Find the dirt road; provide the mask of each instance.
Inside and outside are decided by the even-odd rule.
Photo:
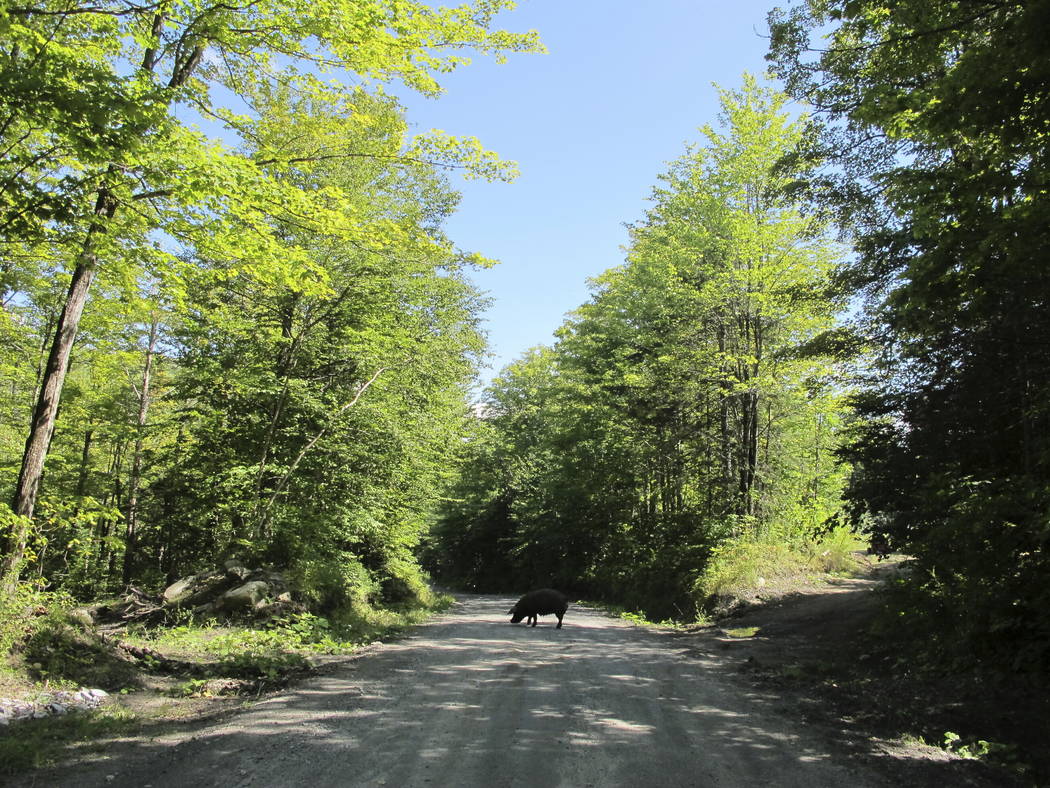
[[[209,728],[130,743],[115,750],[108,760],[39,776],[49,785],[162,787],[171,786],[394,786],[400,787],[499,786],[859,786],[884,784],[880,776],[837,755],[801,722],[779,715],[768,701],[730,681],[724,664],[669,637],[587,609],[571,606],[560,631],[548,615],[536,628],[508,624],[509,597],[465,596],[451,611],[396,642],[382,645],[327,675],[318,676]]]

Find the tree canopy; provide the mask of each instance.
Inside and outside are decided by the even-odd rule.
[[[537,350],[507,369],[489,392],[490,416],[471,443],[471,472],[440,526],[438,568],[483,588],[556,584],[645,609],[658,616],[690,617],[702,600],[696,585],[713,550],[730,540],[792,539],[816,533],[835,510],[843,478],[833,465],[843,399],[832,360],[806,351],[806,343],[830,329],[838,304],[829,295],[830,272],[841,253],[819,219],[804,216],[787,191],[797,175],[776,168],[805,132],[805,121],[790,118],[784,97],[747,76],[740,91],[722,90],[722,128],[703,127],[704,144],[693,146],[663,176],[645,220],[633,226],[626,262],[593,281],[594,296],[567,320],[553,348]]]
[[[440,227],[458,201],[443,172],[455,168],[470,177],[510,178],[515,169],[475,141],[434,132],[409,136],[401,107],[381,86],[395,79],[431,97],[440,94],[439,76],[468,63],[470,51],[496,56],[542,50],[536,35],[494,29],[494,17],[514,2],[491,0],[447,8],[409,1],[220,4],[189,2],[48,2],[0,7],[0,292],[6,385],[0,484],[12,496],[3,566],[7,584],[30,569],[80,590],[189,571],[224,554],[254,554],[320,577],[314,585],[377,593],[384,583],[419,584],[410,553],[443,475],[442,456],[459,433],[467,387],[484,346],[476,325],[482,302],[464,272],[488,260],[457,248]]]
[[[738,89],[720,89],[722,116],[660,176],[648,211],[631,227],[625,261],[592,280],[592,298],[568,316],[552,347],[537,347],[502,372],[471,416],[470,388],[486,346],[479,322],[486,302],[469,272],[492,261],[455,243],[442,228],[459,201],[448,174],[510,180],[516,169],[470,137],[412,133],[391,82],[437,97],[442,76],[481,56],[542,51],[537,35],[496,27],[512,0],[480,0],[448,9],[417,0],[330,0],[320,3],[47,0],[0,4],[0,485],[0,578],[6,590],[29,576],[84,597],[138,582],[160,582],[236,555],[286,567],[319,607],[406,602],[424,593],[418,557],[446,578],[493,591],[552,584],[668,617],[689,618],[716,593],[713,577],[734,550],[803,550],[843,523],[915,558],[896,604],[931,655],[1050,668],[1050,485],[1050,275],[1042,261],[1050,244],[1048,1],[805,0],[771,14],[771,62],[784,94],[747,75]]]
[[[1044,53],[1050,6],[1047,2],[880,3],[812,2],[773,15],[771,60],[794,96],[812,103],[827,125],[806,150],[830,157],[833,167],[808,184],[849,231],[858,255],[843,281],[866,296],[867,310],[858,328],[880,355],[855,403],[860,418],[847,452],[857,468],[848,491],[854,516],[891,545],[918,558],[912,580],[919,617],[940,637],[928,638],[933,649],[997,659],[1006,652],[1015,666],[1046,669],[1050,651],[1047,585],[1048,428],[1048,274],[1043,259],[1049,241],[1047,200],[1050,65]]]

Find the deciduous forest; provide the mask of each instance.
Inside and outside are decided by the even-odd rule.
[[[536,36],[488,29],[503,2],[439,11],[420,3],[360,2],[326,5],[160,3],[146,6],[116,2],[99,6],[61,3],[5,8],[3,21],[3,386],[1,483],[6,493],[4,572],[8,592],[20,578],[89,599],[129,584],[157,585],[234,555],[288,569],[319,603],[402,601],[425,591],[412,552],[451,469],[445,458],[463,430],[467,387],[484,346],[476,324],[484,302],[465,272],[488,261],[458,248],[441,230],[457,199],[445,173],[456,168],[471,177],[512,178],[514,168],[470,139],[431,134],[410,136],[400,106],[380,88],[395,77],[427,95],[439,92],[433,75],[454,68],[461,57],[433,54],[447,41],[497,56],[539,48]],[[336,69],[361,77],[355,86],[326,77]]]
[[[443,225],[457,208],[456,177],[513,180],[517,169],[471,137],[412,132],[404,108],[383,86],[396,81],[436,97],[441,76],[474,58],[543,51],[538,34],[499,29],[511,0],[481,0],[448,10],[417,0],[219,3],[46,0],[0,7],[0,635],[4,652],[22,649],[40,614],[165,587],[233,560],[283,573],[300,621],[347,638],[371,616],[438,605],[432,585],[508,594],[546,585],[660,620],[695,622],[713,613],[733,584],[754,583],[801,565],[835,571],[858,539],[912,559],[885,602],[916,658],[942,665],[984,664],[1044,678],[1050,668],[1050,302],[1050,114],[1049,1],[806,0],[770,13],[769,78],[749,75],[719,89],[721,110],[653,183],[649,211],[633,218],[624,259],[590,282],[591,298],[569,315],[551,346],[538,346],[506,368],[482,394],[474,388],[487,346],[481,323],[488,302],[470,273],[493,262],[447,236]]]
[[[593,297],[566,322],[554,347],[538,349],[505,371],[487,394],[485,418],[467,444],[468,468],[437,524],[429,559],[437,569],[481,589],[560,583],[656,617],[689,620],[715,602],[726,581],[750,572],[751,581],[796,558],[836,556],[852,530],[879,548],[913,556],[910,573],[894,589],[890,609],[910,648],[938,664],[989,664],[1043,676],[1050,665],[1047,392],[1047,277],[1042,261],[1050,242],[1047,186],[1050,66],[1043,36],[1050,18],[1048,3],[814,2],[770,14],[771,44],[768,60],[786,95],[745,78],[742,89],[722,91],[723,117],[659,179],[648,214],[633,226],[626,262],[592,282]],[[801,117],[786,108],[787,96],[805,109]]]

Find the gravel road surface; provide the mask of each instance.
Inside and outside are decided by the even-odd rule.
[[[883,776],[844,758],[802,723],[777,713],[769,700],[741,688],[714,655],[695,652],[667,636],[585,608],[571,606],[560,631],[553,616],[542,617],[536,628],[508,624],[512,598],[468,595],[450,611],[393,643],[380,645],[326,675],[313,677],[214,726],[121,745],[106,760],[41,775],[35,785],[240,788],[244,786],[392,786],[411,788],[534,786],[805,786],[864,786],[885,784]]]

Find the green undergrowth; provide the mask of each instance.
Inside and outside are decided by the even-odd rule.
[[[0,593],[0,655],[8,656],[17,651],[40,632],[64,623],[67,617],[65,611],[72,607],[72,600],[64,595],[44,591],[39,584],[28,582],[19,584],[12,594]],[[15,669],[9,659],[0,660],[0,669],[9,677]]]
[[[309,668],[312,655],[349,653],[367,643],[392,636],[454,603],[450,595],[428,594],[425,605],[402,605],[398,610],[357,606],[328,618],[303,611],[256,627],[189,618],[176,626],[162,626],[122,633],[119,639],[132,646],[145,647],[146,656],[133,661],[70,614],[73,600],[28,586],[4,601],[0,613],[0,632],[6,657],[0,675],[0,694],[28,698],[49,690],[88,686],[105,688],[116,696],[141,689],[140,678],[148,672],[169,670],[152,653],[186,671],[182,681],[157,699],[167,704],[182,702],[171,698],[206,698],[224,694],[257,694],[264,689],[281,686],[288,678]],[[114,737],[136,731],[144,719],[118,703],[110,703],[98,709],[13,723],[0,734],[0,777],[50,765],[72,754],[74,758]]]
[[[759,538],[747,536],[729,540],[716,547],[693,586],[692,599],[686,601],[689,614],[671,619],[659,619],[636,607],[601,601],[588,601],[587,604],[639,625],[669,627],[710,625],[740,600],[748,600],[764,594],[776,595],[828,575],[849,575],[860,567],[853,553],[864,547],[864,543],[847,527],[838,527],[818,538],[789,541],[776,537]]]
[[[67,596],[46,592],[32,584],[26,584],[0,600],[0,696],[30,699],[49,690],[98,687],[118,697],[132,691],[170,705],[180,698],[203,698],[226,694],[258,694],[265,689],[282,686],[289,678],[310,668],[312,657],[324,654],[347,654],[367,643],[388,638],[451,606],[452,596],[430,592],[390,607],[355,604],[324,616],[302,611],[258,625],[185,617],[176,625],[138,627],[104,636],[73,614],[75,602]],[[13,723],[0,732],[0,776],[43,766],[69,754],[82,752],[93,743],[136,729],[143,721],[118,702],[111,702],[98,709]],[[161,691],[156,681],[178,681],[174,687]],[[145,681],[150,673],[158,678]]]
[[[45,591],[36,583],[23,583],[18,586],[13,594],[0,595],[0,685],[4,689],[0,693],[19,696],[50,689],[74,689],[78,687],[96,687],[111,691],[136,685],[137,668],[120,655],[91,628],[86,626],[71,613],[75,605],[74,601],[64,594]]]
[[[703,572],[694,585],[694,592],[700,608],[709,607],[712,601],[751,597],[770,586],[783,585],[815,575],[832,574],[848,574],[859,567],[853,553],[864,545],[851,530],[845,527],[837,527],[821,538],[801,540],[794,542],[748,537],[727,541],[715,549]]]
[[[424,620],[432,614],[448,608],[453,602],[452,596],[432,595],[428,605],[390,609],[356,606],[328,617],[302,612],[275,619],[260,627],[224,623],[209,619],[197,621],[191,620],[178,626],[157,628],[129,633],[128,642],[149,647],[166,656],[183,661],[203,661],[212,664],[210,673],[218,676],[274,680],[286,674],[308,669],[310,655],[327,654],[348,654],[365,644],[394,635]]]
[[[589,600],[578,603],[586,606],[596,608],[629,622],[641,626],[675,628],[679,628],[685,625],[682,621],[667,619],[657,621],[650,618],[642,611],[634,610],[624,606],[602,601]],[[690,622],[694,626],[698,623],[711,623],[701,615],[697,621]]]
[[[724,630],[724,634],[729,637],[735,639],[746,639],[754,637],[760,630],[760,628],[756,626],[750,627],[732,628]]]
[[[308,667],[310,655],[349,653],[363,645],[395,634],[452,605],[452,596],[430,592],[412,594],[412,599],[384,607],[357,600],[324,616],[303,610],[259,624],[227,622],[183,616],[177,625],[140,626],[109,634],[106,638],[72,614],[76,603],[68,596],[44,591],[36,584],[24,583],[14,593],[0,598],[0,694],[21,697],[40,690],[96,686],[111,692],[138,687],[141,671],[184,669],[219,677],[272,680]],[[141,649],[135,660],[118,646],[119,642]]]
[[[725,541],[712,550],[706,563],[693,584],[691,593],[673,607],[682,613],[671,619],[652,614],[646,608],[666,611],[668,606],[652,599],[626,606],[605,601],[593,601],[588,604],[640,625],[673,627],[678,626],[708,626],[743,600],[752,600],[760,596],[778,596],[831,575],[850,575],[860,567],[854,553],[866,546],[848,527],[838,527],[818,537],[787,539],[774,533],[763,537],[747,535]]]
[[[139,668],[121,656],[95,632],[72,616],[73,600],[64,594],[48,592],[35,583],[22,583],[12,594],[0,595],[0,696],[30,699],[53,690],[70,690],[86,686],[117,692],[138,686]],[[90,749],[92,743],[131,731],[139,724],[134,714],[119,705],[108,705],[94,710],[12,723],[0,732],[0,783],[3,776],[49,765],[74,746],[79,754]]]

